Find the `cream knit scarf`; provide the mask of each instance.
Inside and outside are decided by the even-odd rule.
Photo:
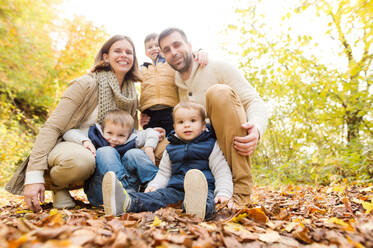
[[[105,115],[108,111],[116,109],[120,109],[124,110],[128,112],[136,119],[136,111],[138,107],[138,103],[137,94],[134,82],[130,81],[124,81],[122,86],[122,90],[119,89],[118,81],[115,75],[112,71],[102,71],[95,74],[99,87],[98,117],[97,122],[101,124],[104,119]]]

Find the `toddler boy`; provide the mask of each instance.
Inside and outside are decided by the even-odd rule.
[[[142,131],[135,132],[134,127],[134,120],[128,112],[121,110],[113,110],[107,112],[103,121],[102,127],[97,123],[89,128],[88,137],[79,129],[72,129],[65,133],[63,137],[66,141],[79,143],[92,152],[96,157],[96,169],[91,178],[86,181],[84,188],[90,203],[96,206],[102,205],[102,178],[108,171],[112,171],[127,191],[132,192],[139,191],[141,187],[145,187],[148,182],[152,180],[159,169],[154,164],[154,150],[158,143],[158,132],[150,128]],[[144,150],[138,149],[143,148]]]

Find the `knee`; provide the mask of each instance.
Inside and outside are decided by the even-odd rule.
[[[231,99],[234,94],[234,93],[233,89],[229,86],[224,84],[217,84],[208,88],[207,92],[206,93],[206,102],[214,102],[214,105],[219,103],[223,104],[223,105],[227,103],[227,100]]]
[[[114,156],[112,155],[116,153],[116,152],[115,148],[114,148],[110,146],[106,146],[98,148],[96,152],[96,156]]]
[[[50,172],[50,176],[54,184],[58,186],[65,186],[86,180],[94,173],[95,167],[95,158],[90,151],[86,150],[87,151],[77,154],[70,154],[69,158],[67,158],[59,163],[61,164],[55,166],[51,168]]]
[[[140,149],[131,149],[127,151],[123,157],[123,159],[128,160],[133,160],[140,157],[144,155],[144,152]]]

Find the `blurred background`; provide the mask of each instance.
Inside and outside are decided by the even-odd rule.
[[[16,168],[30,152],[39,128],[57,104],[69,81],[88,72],[98,50],[105,40],[115,34],[126,34],[134,40],[140,64],[148,60],[145,56],[143,40],[146,35],[173,26],[184,30],[195,49],[202,48],[208,52],[210,58],[222,59],[239,67],[243,75],[256,89],[265,101],[271,113],[268,127],[252,160],[253,173],[256,184],[278,185],[291,183],[304,184],[328,184],[343,181],[359,183],[373,183],[373,45],[373,2],[368,0],[313,0],[211,1],[178,1],[164,0],[156,1],[140,0],[136,1],[54,0],[1,0],[0,8],[0,186],[6,183]]]

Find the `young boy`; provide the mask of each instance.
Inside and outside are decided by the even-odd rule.
[[[112,171],[129,193],[139,191],[141,186],[145,187],[148,182],[152,180],[159,169],[154,164],[154,150],[158,143],[158,133],[150,128],[136,133],[134,130],[134,120],[128,112],[121,110],[113,110],[107,112],[103,121],[102,127],[97,123],[89,128],[88,137],[80,130],[76,129],[72,129],[65,133],[63,137],[66,141],[79,143],[92,152],[96,157],[96,170],[90,179],[85,184],[84,189],[91,204],[98,206],[103,205],[102,196],[102,178],[108,171]],[[139,149],[143,147],[144,151]]]
[[[212,130],[206,127],[205,118],[205,112],[202,106],[198,104],[189,102],[182,102],[175,106],[173,111],[174,123],[174,131],[168,137],[170,144],[168,144],[166,150],[160,163],[159,170],[156,176],[148,185],[144,193],[138,192],[134,193],[123,190],[122,186],[113,173],[109,172],[105,175],[102,183],[104,204],[105,213],[109,215],[119,215],[125,212],[155,211],[170,204],[184,200],[184,207],[187,214],[193,214],[202,219],[208,219],[212,217],[215,207],[215,203],[228,201],[232,197],[233,189],[232,175],[229,167],[216,141],[216,138]]]
[[[158,34],[153,33],[146,36],[144,43],[145,45],[145,55],[151,59],[153,64],[149,63],[144,63],[141,69],[143,80],[141,84],[140,106],[140,110],[142,113],[142,119],[146,118],[146,116],[150,118],[148,123],[142,126],[145,129],[151,127],[161,127],[165,129],[167,136],[173,128],[172,111],[173,107],[179,102],[179,98],[177,88],[174,82],[175,80],[175,71],[166,63],[164,58],[160,54],[160,48],[158,44]],[[195,58],[203,67],[207,62],[207,57],[205,53],[203,52],[196,54]]]

